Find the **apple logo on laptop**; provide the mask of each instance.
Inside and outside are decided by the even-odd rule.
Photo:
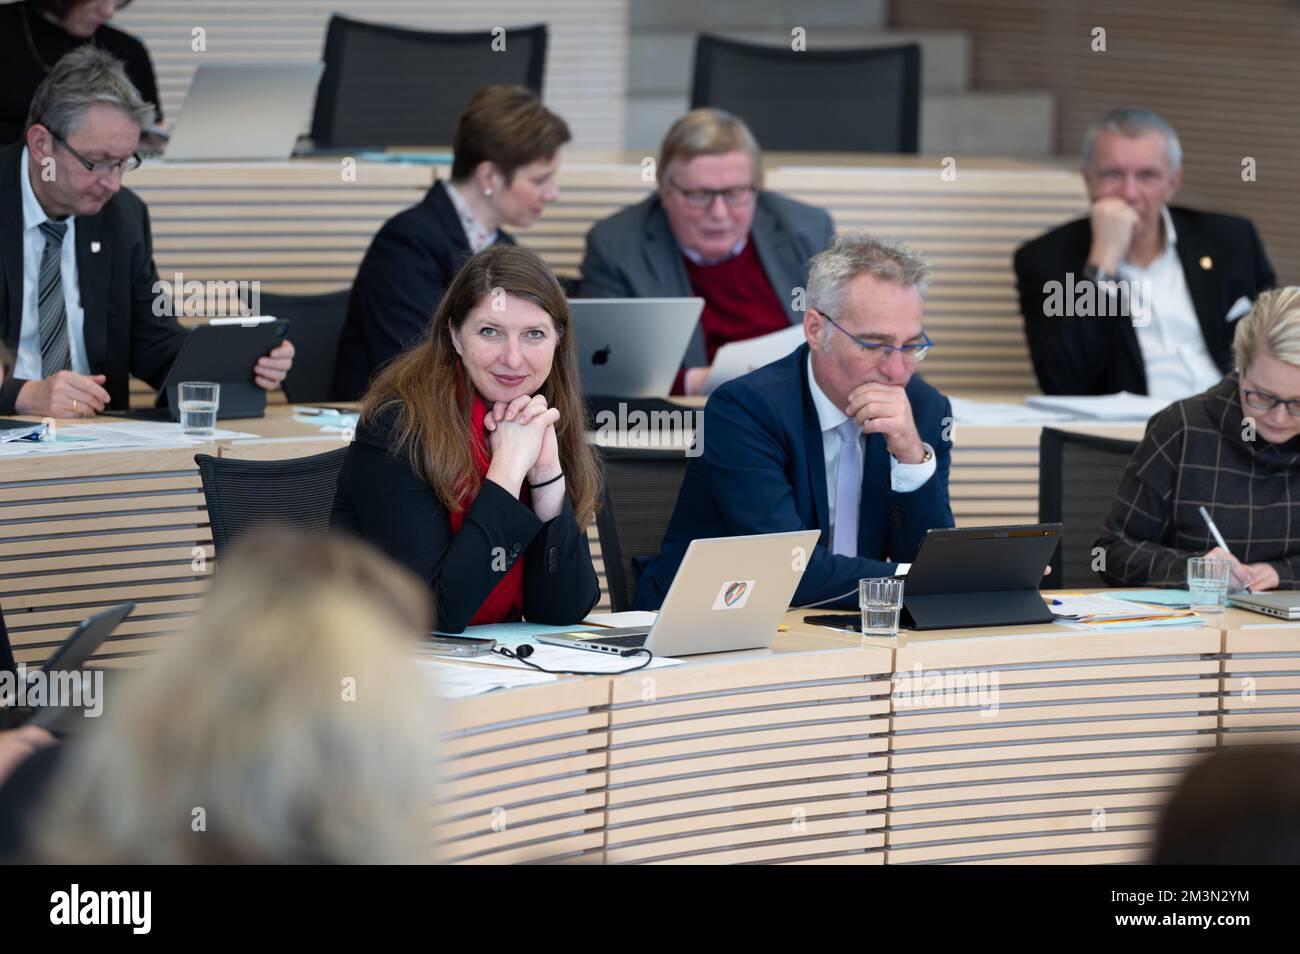
[[[591,358],[593,365],[603,365],[607,364],[610,353],[610,346],[606,346],[593,353]]]

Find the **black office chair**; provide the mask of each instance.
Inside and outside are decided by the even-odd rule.
[[[919,142],[920,80],[920,47],[917,43],[894,47],[812,51],[757,45],[704,34],[697,38],[691,107],[718,107],[744,119],[764,150],[794,151],[917,153]]]
[[[1064,526],[1062,544],[1052,562],[1052,574],[1043,581],[1043,588],[1100,586],[1102,582],[1093,568],[1093,548],[1137,442],[1068,432],[1044,427],[1040,439],[1039,486],[1039,522],[1062,522]]]
[[[319,295],[300,296],[266,293],[260,294],[260,313],[291,320],[288,336],[295,349],[293,364],[283,384],[286,397],[291,403],[324,402],[334,400],[332,389],[338,345],[346,315],[350,290],[345,290]]]
[[[310,534],[323,533],[328,530],[338,477],[348,448],[341,448],[308,457],[268,461],[219,458],[204,454],[194,455],[201,477],[217,560],[245,532],[258,526],[279,526]]]
[[[471,94],[482,86],[496,83],[521,84],[541,93],[548,38],[547,26],[511,27],[496,35],[492,31],[468,33],[430,32],[371,23],[333,15],[329,22],[323,53],[325,68],[317,93],[311,135],[316,147],[381,147],[397,145],[450,146],[456,121]]]
[[[682,451],[618,448],[599,448],[604,459],[605,479],[603,506],[596,519],[611,604],[614,612],[631,610],[638,578],[646,563],[659,553],[689,460]]]

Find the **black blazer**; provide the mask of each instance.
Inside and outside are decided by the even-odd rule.
[[[1045,394],[1104,394],[1125,391],[1147,394],[1147,380],[1137,336],[1131,321],[1113,317],[1058,317],[1045,314],[1045,283],[1060,281],[1068,294],[1067,272],[1071,274],[1076,288],[1083,282],[1082,273],[1092,241],[1090,222],[1086,217],[1053,230],[1021,246],[1015,253],[1014,264],[1026,337],[1039,385]],[[1241,296],[1253,301],[1259,293],[1275,286],[1275,276],[1253,224],[1245,218],[1169,207],[1177,237],[1177,250],[1208,352],[1223,373],[1230,371],[1232,340],[1236,325],[1225,317]]]
[[[188,332],[172,317],[154,315],[155,284],[159,281],[153,260],[150,221],[146,205],[132,192],[123,188],[94,216],[76,216],[76,253],[86,349],[91,372],[106,374],[111,408],[122,409],[129,407],[129,376],[134,375],[156,388],[161,386]],[[23,224],[21,187],[22,143],[0,149],[0,335],[16,355],[22,322],[23,270]],[[23,379],[8,378],[0,386],[0,414],[11,414]]]
[[[358,535],[416,573],[431,588],[438,631],[462,632],[499,581],[518,558],[525,561],[523,614],[528,621],[558,625],[576,624],[588,614],[599,598],[599,584],[591,559],[585,529],[578,526],[567,495],[561,514],[547,522],[497,484],[485,480],[458,533],[452,536],[449,514],[430,485],[416,477],[408,458],[395,456],[389,451],[396,411],[390,411],[374,426],[364,425],[357,430],[340,473],[330,525]]]
[[[16,666],[3,615],[2,609],[0,609],[0,672],[16,672]]]
[[[366,253],[354,281],[338,351],[333,390],[335,400],[358,400],[364,393],[373,374],[425,331],[448,284],[471,254],[469,242],[443,181],[438,181],[419,204],[390,219],[376,235]],[[513,237],[499,230],[498,241],[513,243]]]

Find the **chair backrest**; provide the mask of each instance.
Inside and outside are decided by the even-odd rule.
[[[893,47],[804,51],[746,43],[701,33],[697,39],[691,107],[717,107],[744,119],[764,150],[917,153],[919,143],[920,47],[917,43]]]
[[[1102,437],[1044,428],[1040,438],[1039,479],[1039,522],[1062,522],[1064,526],[1062,545],[1052,563],[1052,574],[1043,583],[1044,588],[1100,586],[1102,582],[1093,568],[1093,548],[1137,441]]]
[[[329,22],[323,54],[325,65],[313,114],[312,139],[319,147],[392,146],[396,145],[451,146],[454,124],[472,93],[484,85],[499,83],[521,84],[541,93],[547,46],[547,27],[543,24],[470,33],[432,32],[375,24],[333,15]]]
[[[346,446],[328,452],[307,457],[268,461],[219,458],[203,454],[194,455],[201,477],[217,559],[248,530],[262,526],[281,526],[305,533],[324,533],[328,528],[338,478],[347,450]]]
[[[658,554],[684,477],[688,459],[682,451],[618,448],[601,448],[605,472],[603,506],[596,519],[611,605],[615,613],[631,609],[640,570],[646,560]]]
[[[16,666],[3,615],[4,610],[0,609],[0,673],[7,672],[16,673]]]
[[[300,296],[263,293],[259,296],[261,314],[290,319],[291,323],[288,336],[295,349],[293,365],[283,385],[286,397],[292,403],[318,402],[335,400],[332,390],[337,350],[346,314],[350,290],[345,290],[320,295]]]

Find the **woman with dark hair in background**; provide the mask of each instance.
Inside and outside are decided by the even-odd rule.
[[[57,61],[77,47],[90,43],[110,53],[123,62],[128,77],[145,101],[154,105],[157,121],[161,121],[162,113],[154,69],[144,44],[133,36],[107,24],[115,13],[126,7],[131,0],[21,0],[0,5],[0,146],[14,142],[23,135],[33,94]]]
[[[423,333],[448,283],[468,257],[494,244],[515,242],[502,226],[528,228],[559,195],[556,177],[560,162],[560,148],[572,138],[564,120],[548,110],[534,92],[522,86],[494,85],[480,88],[469,100],[453,132],[453,163],[449,182],[438,180],[420,203],[389,220],[372,241],[355,278],[339,345],[333,392],[335,400],[359,400],[374,374]]]
[[[460,633],[466,626],[520,619],[562,625],[580,622],[596,603],[600,591],[584,533],[596,509],[600,480],[598,466],[585,437],[585,415],[567,300],[555,276],[536,254],[515,244],[494,245],[472,257],[450,283],[425,337],[382,370],[363,400],[360,424],[340,474],[331,524],[359,535],[413,571],[430,586],[440,630]]]

